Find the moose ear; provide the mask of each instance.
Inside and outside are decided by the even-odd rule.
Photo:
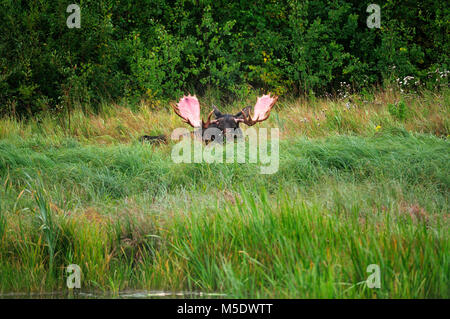
[[[212,107],[214,112],[215,117],[218,118],[222,117],[223,115],[213,103]]]
[[[247,117],[249,117],[251,108],[251,106],[248,106],[246,107],[236,114],[233,116],[237,119],[244,119],[244,114]]]

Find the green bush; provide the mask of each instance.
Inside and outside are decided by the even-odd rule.
[[[92,0],[80,1],[81,13],[81,29],[69,29],[66,25],[68,2],[63,0],[31,2],[0,0],[0,19],[2,26],[0,37],[0,113],[31,114],[48,109],[60,111],[74,104],[98,106],[102,100],[115,100],[126,98],[131,104],[143,98],[154,100],[174,99],[184,92],[204,94],[213,89],[220,92],[218,98],[226,101],[246,94],[249,86],[282,94],[320,94],[338,90],[342,83],[358,90],[388,81],[392,83],[406,77],[415,77],[412,83],[430,88],[448,86],[449,42],[449,12],[442,1],[432,0],[418,2],[393,0],[381,5],[381,29],[369,29],[366,25],[368,1],[343,0],[279,1],[267,0],[254,2],[137,0],[133,1]]]
[[[405,101],[399,101],[398,103],[394,104],[388,104],[388,109],[390,114],[394,117],[400,120],[405,120],[407,116],[408,110],[408,108],[404,102]]]

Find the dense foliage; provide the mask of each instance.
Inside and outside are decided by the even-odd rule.
[[[130,102],[145,98],[151,101],[176,98],[180,94],[187,91],[205,94],[211,88],[220,90],[223,98],[243,97],[251,87],[274,91],[280,94],[319,94],[338,90],[343,86],[359,89],[392,80],[405,87],[447,85],[450,45],[449,37],[450,11],[443,1],[433,0],[414,1],[396,0],[380,1],[381,13],[381,29],[369,29],[366,24],[368,4],[374,1],[344,0],[327,1],[323,0],[298,1],[286,0],[244,1],[126,0],[78,0],[81,10],[81,28],[69,29],[65,23],[69,14],[65,10],[73,1],[51,0],[34,1],[0,0],[0,109],[2,113],[29,114],[48,109],[58,110],[68,107],[73,103],[95,105],[102,100],[115,100],[126,98]]]

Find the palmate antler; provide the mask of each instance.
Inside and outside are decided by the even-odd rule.
[[[254,107],[253,115],[250,114],[250,107],[244,108],[241,112],[243,117],[238,120],[249,126],[255,125],[257,123],[266,120],[269,116],[272,108],[278,100],[278,96],[271,97],[269,93],[269,95],[264,95],[258,98],[256,103]]]
[[[176,105],[172,105],[174,110],[176,114],[182,118],[184,122],[190,125],[195,128],[200,128],[200,127],[204,129],[208,128],[211,123],[216,121],[211,121],[211,117],[213,113],[213,111],[210,112],[205,123],[200,116],[200,105],[198,100],[195,95],[193,96],[189,95],[187,96],[183,96],[180,100]]]

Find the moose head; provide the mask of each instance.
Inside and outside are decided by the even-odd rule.
[[[200,105],[198,100],[194,95],[183,96],[177,104],[173,106],[175,113],[182,118],[184,122],[197,129],[197,132],[201,133],[203,141],[211,141],[216,140],[223,141],[224,135],[227,140],[242,136],[239,126],[240,122],[250,126],[268,119],[271,110],[277,101],[277,96],[272,97],[270,95],[264,95],[258,98],[253,110],[253,114],[250,114],[252,106],[248,106],[234,115],[230,114],[224,114],[218,110],[217,106],[212,106],[213,110],[208,115],[206,122],[200,117]],[[210,119],[214,113],[215,120]]]

